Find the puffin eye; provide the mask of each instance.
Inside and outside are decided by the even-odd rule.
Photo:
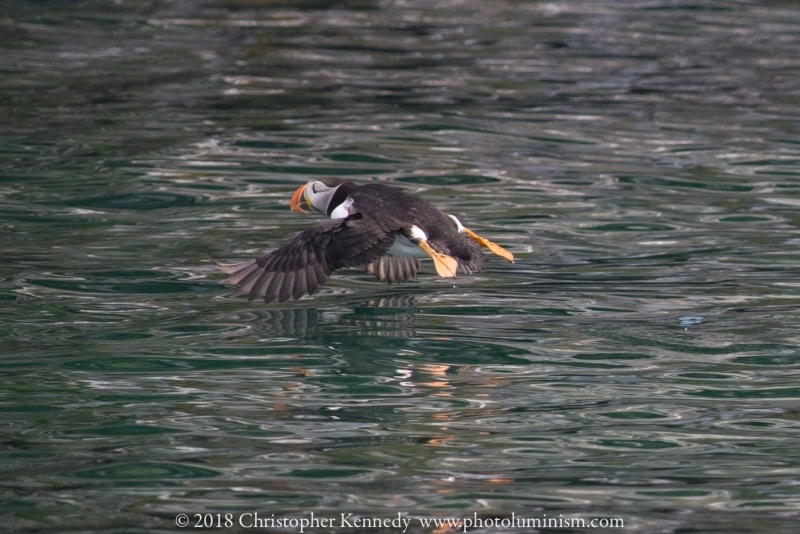
[[[328,187],[326,186],[320,182],[312,182],[311,187],[312,193],[319,193],[328,190]]]

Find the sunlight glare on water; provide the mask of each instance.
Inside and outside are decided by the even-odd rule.
[[[203,2],[17,2],[4,4],[0,24],[0,426],[2,430],[0,516],[13,531],[175,532],[177,514],[218,514],[332,518],[346,532],[342,516],[413,519],[408,532],[431,532],[419,518],[622,518],[627,532],[793,532],[799,519],[800,239],[800,7],[781,1],[518,2],[234,1]],[[492,256],[484,273],[440,280],[429,262],[412,282],[388,286],[357,270],[340,271],[311,298],[270,305],[233,297],[215,263],[243,261],[274,249],[316,220],[288,211],[290,195],[301,184],[321,176],[390,184],[421,196],[515,254],[514,265]],[[473,531],[520,531],[493,524]]]

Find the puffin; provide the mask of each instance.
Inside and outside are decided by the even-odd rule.
[[[322,213],[330,217],[299,233],[286,244],[258,258],[231,265],[220,265],[220,270],[229,276],[220,283],[235,286],[235,295],[247,294],[248,300],[263,299],[266,304],[273,301],[283,302],[313,294],[337,269],[362,267],[379,281],[399,283],[415,277],[420,268],[419,258],[427,256],[432,260],[437,274],[444,278],[455,278],[458,271],[472,273],[481,271],[485,265],[482,247],[513,263],[514,256],[504,248],[464,227],[455,216],[444,213],[430,203],[397,188],[377,183],[357,184],[336,178],[326,178],[309,182],[295,190],[290,202],[291,211],[302,213]]]

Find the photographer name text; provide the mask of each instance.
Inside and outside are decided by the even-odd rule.
[[[624,521],[620,518],[592,518],[555,516],[525,517],[513,513],[509,516],[485,516],[474,513],[470,516],[456,517],[409,517],[407,513],[399,512],[395,515],[382,517],[366,516],[350,513],[342,513],[331,516],[319,516],[312,512],[306,515],[294,516],[284,516],[254,512],[236,513],[213,513],[177,514],[175,521],[177,526],[182,528],[215,529],[237,528],[267,530],[273,529],[292,530],[302,534],[320,529],[386,529],[406,533],[412,524],[425,528],[440,529],[464,533],[477,529],[535,528],[539,529],[556,528],[624,528]]]

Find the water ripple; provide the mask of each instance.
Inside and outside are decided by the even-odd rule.
[[[481,3],[467,2],[269,2],[145,4],[17,4],[0,23],[0,325],[0,418],[4,524],[13,530],[168,530],[179,513],[259,512],[412,517],[623,517],[627,528],[644,532],[793,532],[797,516],[798,434],[798,204],[800,157],[797,139],[798,10],[787,2]],[[291,192],[321,175],[394,185],[422,196],[515,253],[514,265],[490,258],[484,273],[441,281],[427,262],[415,281],[386,287],[360,271],[340,271],[313,296],[285,304],[248,303],[220,285],[215,262],[249,258],[273,249],[314,221],[287,210]]]

